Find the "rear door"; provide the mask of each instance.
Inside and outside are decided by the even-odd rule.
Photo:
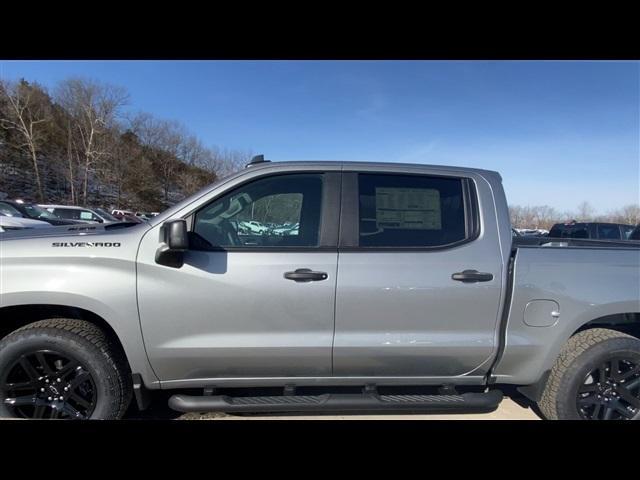
[[[369,171],[345,173],[343,179],[342,216],[336,306],[336,329],[334,345],[334,376],[396,377],[453,377],[473,372],[477,376],[485,373],[496,350],[496,336],[501,298],[503,264],[492,192],[487,182],[480,177],[463,177],[443,174],[425,175]]]

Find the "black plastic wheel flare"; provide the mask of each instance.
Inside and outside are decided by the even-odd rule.
[[[48,419],[88,419],[94,410],[97,398],[97,391],[93,378],[84,366],[70,355],[50,350],[38,350],[21,356],[10,366],[0,380],[0,388],[4,405],[14,417],[23,418]]]
[[[606,360],[589,372],[578,390],[577,399],[578,412],[582,418],[592,420],[626,420],[640,417],[640,363],[621,357],[615,357]]]

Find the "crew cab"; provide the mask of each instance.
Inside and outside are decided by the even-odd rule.
[[[257,159],[245,170],[217,182],[146,222],[76,226],[3,233],[0,241],[0,416],[36,418],[122,418],[133,396],[139,409],[145,408],[159,390],[171,391],[170,406],[181,412],[302,411],[475,411],[496,409],[505,391],[514,387],[536,403],[548,419],[640,419],[640,243],[513,236],[501,176],[493,171],[459,167],[385,163],[329,162],[270,162]],[[264,232],[260,235],[238,229],[242,222],[298,225],[287,236]]]

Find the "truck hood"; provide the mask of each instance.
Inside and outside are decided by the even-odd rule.
[[[34,238],[49,238],[54,237],[59,238],[95,236],[117,233],[124,233],[124,229],[139,232],[147,229],[151,226],[145,223],[119,222],[107,224],[85,224],[57,226],[48,226],[48,228],[26,229],[0,232],[0,241]]]

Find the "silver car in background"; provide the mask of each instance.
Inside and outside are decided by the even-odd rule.
[[[39,204],[40,207],[44,208],[60,218],[65,219],[77,220],[89,223],[108,223],[116,222],[120,221],[104,210],[99,208],[90,208],[74,206],[43,204]]]

